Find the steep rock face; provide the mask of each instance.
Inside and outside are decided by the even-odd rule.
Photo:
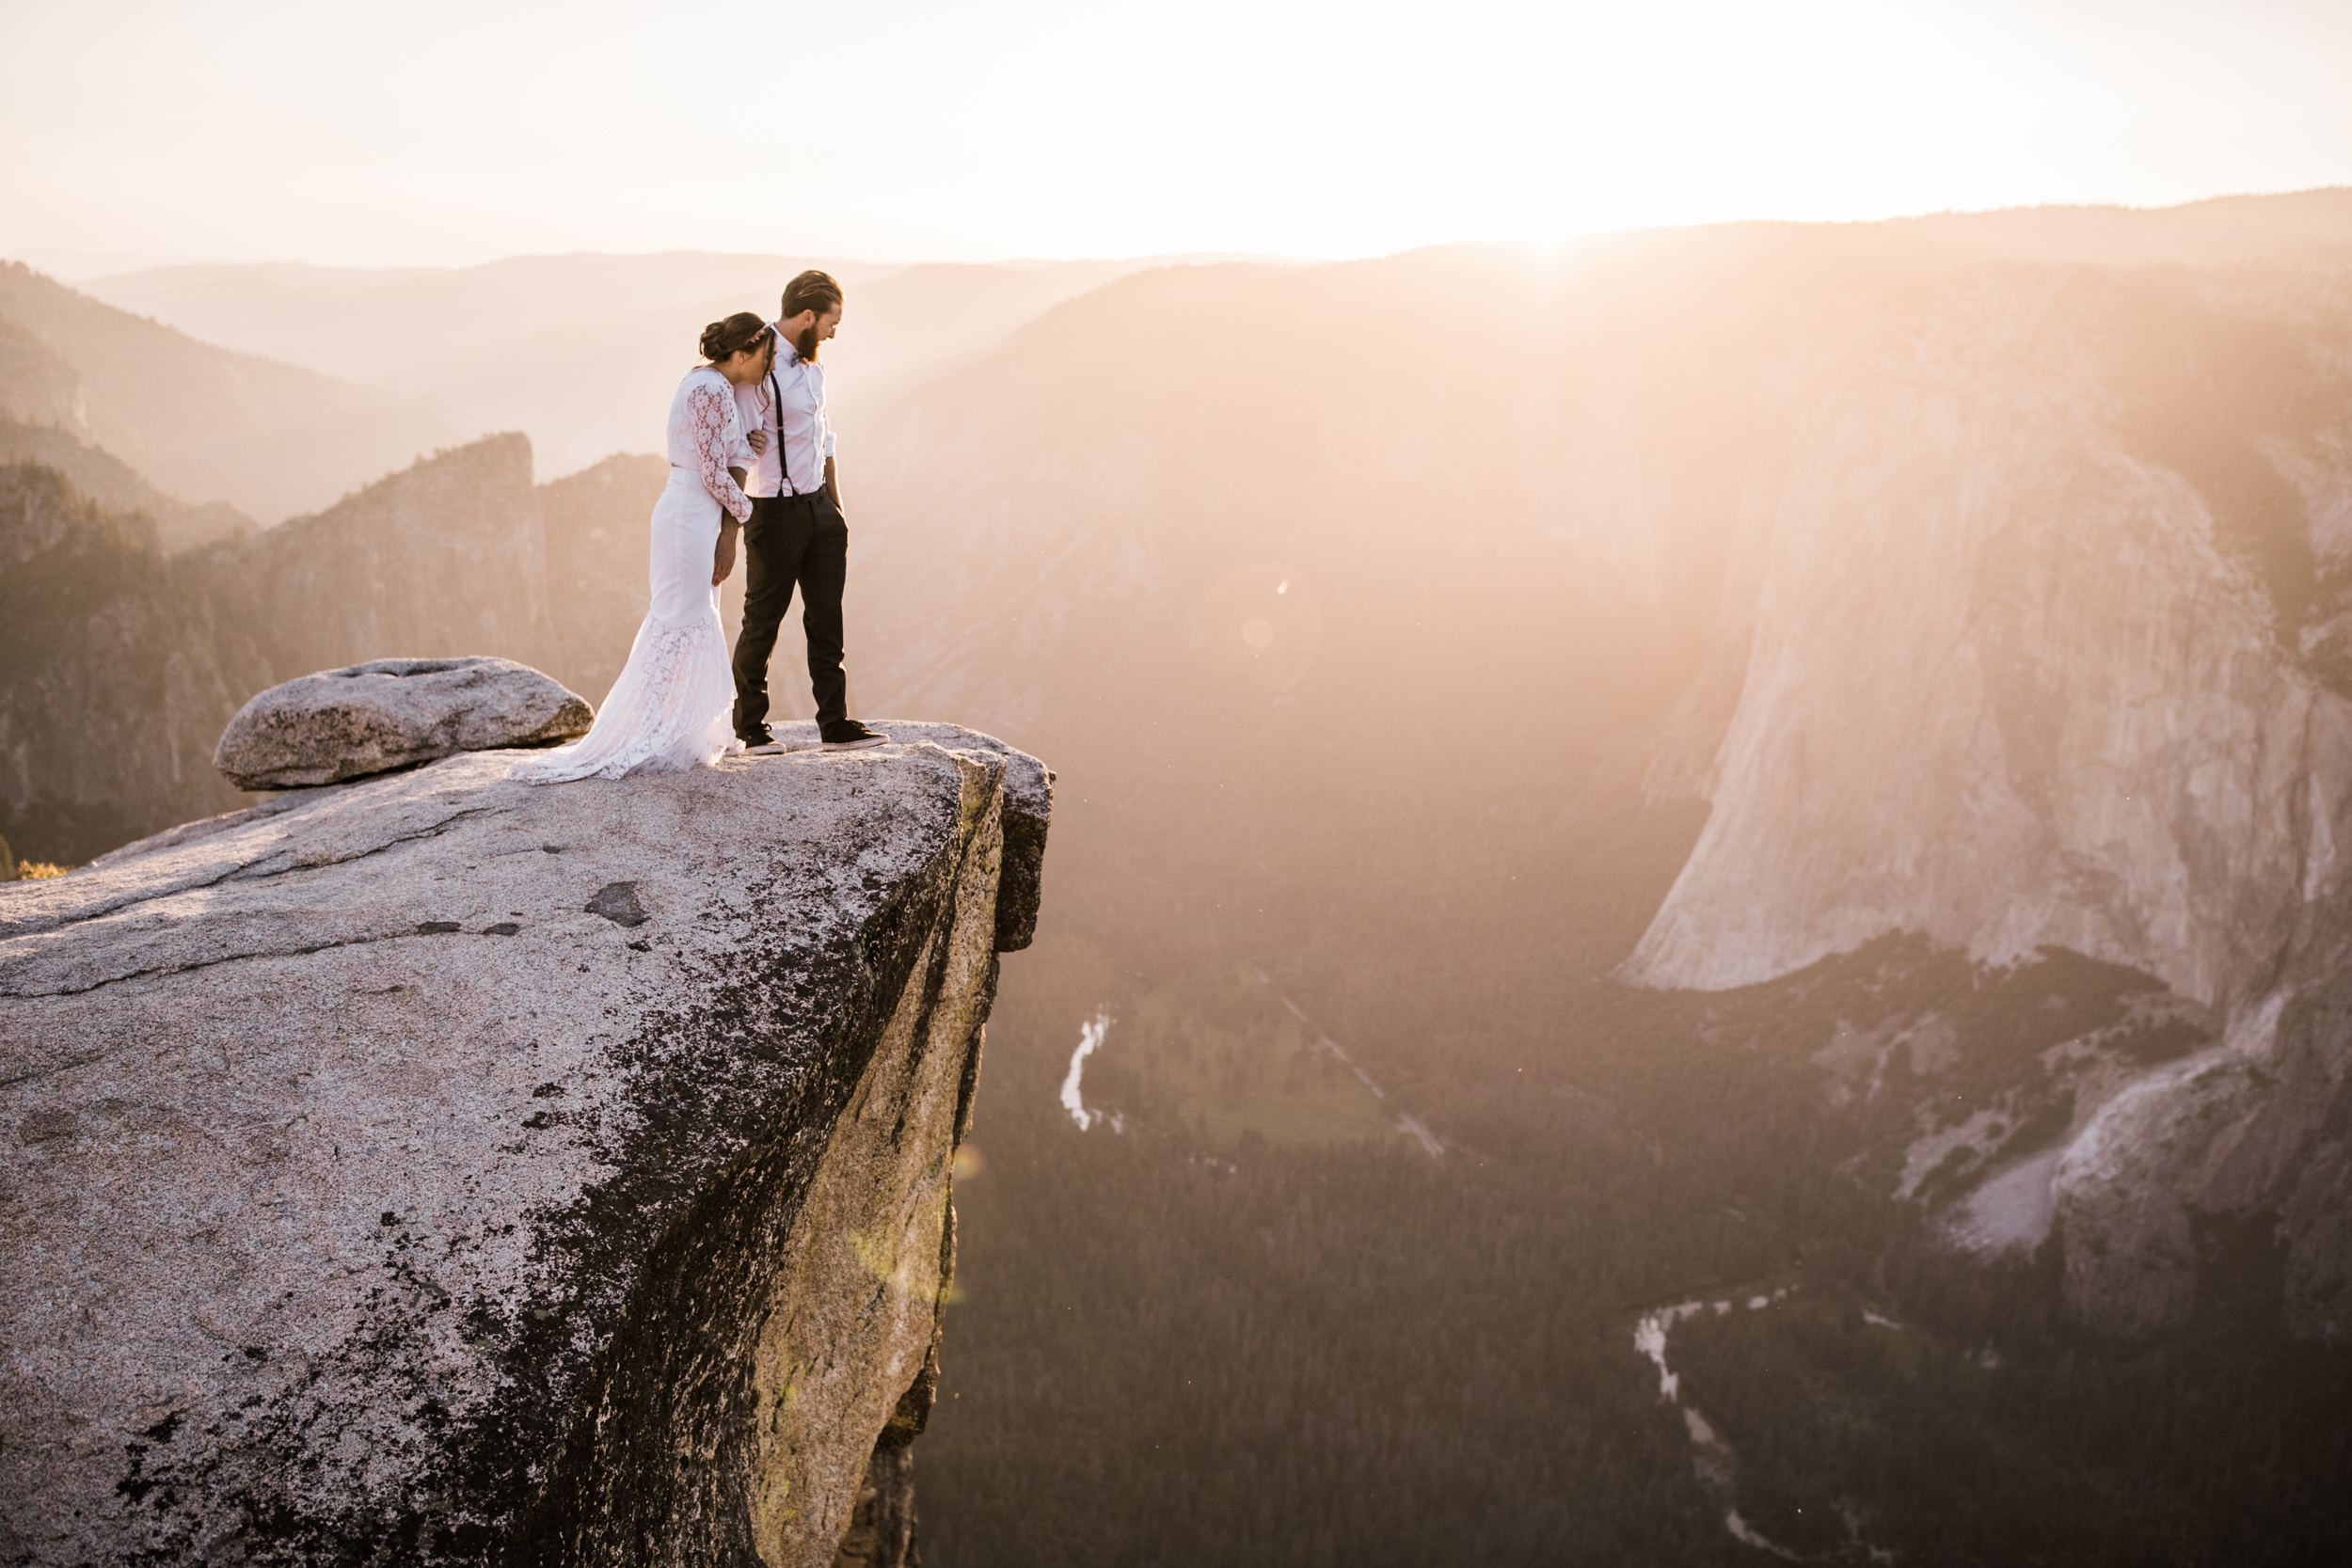
[[[2344,1021],[2352,1014],[2352,928],[2340,905],[2320,909],[2269,994],[2239,1010],[2222,1044],[2152,1073],[2116,1095],[2062,1153],[2052,1184],[2065,1242],[2065,1287],[2070,1305],[2086,1320],[2109,1331],[2135,1336],[2176,1326],[2193,1312],[2208,1231],[2216,1226],[2247,1226],[2282,1252],[2281,1316],[2289,1333],[2340,1343],[2352,1339],[2352,1050]]]
[[[1761,558],[1738,711],[1713,759],[1714,816],[1629,968],[1644,983],[1720,990],[1782,974],[1888,930],[1917,929],[1997,963],[2055,944],[2146,969],[2202,1003],[2223,1003],[2274,972],[2301,909],[2343,885],[2337,845],[2352,779],[2352,710],[2281,647],[2264,583],[2230,552],[2212,506],[2185,478],[2141,456],[2118,422],[2091,333],[2104,303],[2095,285],[2041,276],[1954,291],[1877,331],[1867,356],[1847,344],[1790,391],[1770,466],[1746,495],[1744,523]]]
[[[1041,903],[1043,857],[1053,805],[1053,777],[1025,754],[991,736],[942,723],[891,720],[879,721],[879,727],[898,744],[930,744],[953,749],[984,748],[1010,764],[1004,782],[1002,888],[995,946],[999,952],[1018,951],[1030,945]],[[818,750],[822,739],[813,720],[772,724],[774,736],[793,752]]]
[[[599,702],[622,671],[649,601],[647,568],[649,515],[668,479],[668,464],[657,455],[620,455],[539,487],[538,498],[543,522],[549,617],[533,662],[594,702]],[[739,603],[741,569],[723,591],[723,599]]]
[[[2222,1016],[2226,1043],[2126,1087],[2080,1131],[2049,1178],[2066,1243],[2069,1301],[2091,1323],[2131,1335],[2183,1322],[2193,1305],[2201,1224],[2248,1221],[2271,1227],[2287,1253],[2286,1320],[2301,1333],[2344,1335],[2352,1230],[2344,1198],[2352,1045],[2333,999],[2352,909],[2352,707],[2344,697],[2341,516],[2352,493],[2352,399],[2344,343],[2308,320],[2340,287],[2333,275],[2162,286],[2106,275],[1988,272],[1881,313],[1792,375],[1740,515],[1740,549],[1757,563],[1719,670],[1735,701],[1696,692],[1652,779],[1701,788],[1715,811],[1626,973],[1645,984],[1717,990],[1770,978],[1892,930],[1920,931],[1997,964],[2055,945],[2146,971]]]
[[[0,1309],[8,1344],[0,1553],[42,1561],[828,1563],[855,1520],[866,1560],[903,1561],[908,1462],[930,1393],[938,1305],[953,1255],[948,1159],[967,1121],[1002,935],[1034,916],[999,896],[1005,799],[1049,792],[1042,768],[980,736],[943,729],[941,744],[737,760],[691,775],[532,788],[501,777],[513,753],[474,753],[373,782],[299,793],[130,847],[64,879],[0,888],[0,1119],[22,1148],[9,1166]]]
[[[52,427],[84,437],[87,435],[87,414],[79,378],[72,366],[29,328],[5,316],[0,316],[0,413],[12,420]]]
[[[212,639],[246,667],[270,673],[257,687],[374,657],[429,657],[485,654],[536,662],[529,656],[548,617],[543,524],[532,481],[530,444],[520,436],[493,436],[395,473],[320,515],[287,522],[241,544],[201,551],[174,563],[209,612]]]

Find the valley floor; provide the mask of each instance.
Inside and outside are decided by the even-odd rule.
[[[2193,1329],[2159,1344],[2123,1347],[2081,1335],[2058,1312],[2056,1246],[1989,1267],[1950,1250],[1922,1212],[1854,1179],[1899,1162],[1867,1120],[1821,1114],[1827,1072],[1797,1052],[1898,970],[1929,986],[1936,971],[1888,952],[1746,993],[1697,998],[1602,988],[1593,1030],[1525,1069],[1462,1063],[1477,1085],[1433,1112],[1449,1147],[1442,1162],[1350,1105],[1353,1076],[1317,1077],[1295,1018],[1232,974],[1153,984],[1087,1061],[1087,1103],[1121,1109],[1124,1131],[1077,1127],[1056,1095],[1079,1024],[1105,999],[1089,955],[1044,939],[998,1003],[974,1142],[986,1163],[958,1189],[964,1262],[944,1349],[943,1402],[920,1453],[926,1559],[951,1568],[1090,1563],[1758,1562],[1776,1560],[1974,1564],[2325,1562],[2352,1554],[2352,1354],[2288,1343],[2260,1314],[2262,1249],[2247,1237],[2212,1239],[2243,1288],[2215,1293]],[[1633,1337],[1642,1305],[1703,1301],[1670,1329],[1676,1404]]]

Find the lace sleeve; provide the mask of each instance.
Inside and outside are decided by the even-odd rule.
[[[687,400],[692,440],[697,454],[699,474],[707,490],[739,523],[749,520],[751,503],[726,469],[733,454],[728,434],[734,408],[731,397],[705,382],[690,388]]]

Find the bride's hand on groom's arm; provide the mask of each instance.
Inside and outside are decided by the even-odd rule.
[[[748,433],[746,438],[755,455],[764,454],[768,441],[767,434],[761,430],[755,430]]]
[[[737,536],[739,526],[732,517],[723,517],[723,523],[714,551],[713,586],[718,587],[730,576],[735,563]]]

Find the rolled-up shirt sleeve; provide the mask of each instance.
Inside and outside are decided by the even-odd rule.
[[[820,467],[822,460],[831,459],[835,453],[834,431],[830,420],[825,373],[821,366],[815,366],[814,386],[810,388],[813,420],[816,427],[822,431],[823,438],[818,454]]]

